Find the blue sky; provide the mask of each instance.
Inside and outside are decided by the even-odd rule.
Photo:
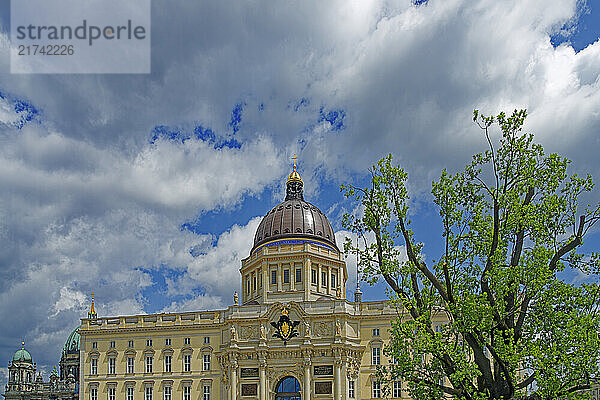
[[[355,207],[340,194],[341,183],[365,184],[367,168],[390,151],[410,175],[414,229],[427,257],[436,258],[440,251],[438,215],[429,198],[430,185],[444,167],[455,171],[469,161],[471,154],[486,149],[482,135],[470,120],[475,107],[489,114],[521,107],[530,110],[526,127],[547,150],[560,152],[573,160],[573,172],[589,172],[600,181],[600,40],[600,16],[598,2],[521,0],[511,2],[451,0],[412,3],[408,1],[254,2],[155,1],[152,10],[152,73],[148,75],[12,75],[8,73],[8,9],[4,2],[0,15],[0,267],[0,359],[8,360],[23,338],[38,364],[47,370],[58,361],[61,345],[89,307],[90,291],[95,291],[99,315],[111,315],[228,307],[239,284],[238,267],[249,251],[259,219],[282,198],[292,154],[299,155],[299,170],[305,181],[305,198],[325,212],[342,238],[341,216]],[[367,300],[385,299],[385,287],[361,285]],[[600,235],[596,230],[585,243],[589,250],[600,246]],[[354,260],[349,258],[350,288],[355,286]],[[600,199],[597,189],[590,199]]]

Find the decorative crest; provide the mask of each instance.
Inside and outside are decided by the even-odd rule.
[[[283,306],[281,313],[282,314],[277,322],[271,322],[271,325],[275,328],[275,332],[273,335],[273,337],[281,338],[286,346],[288,340],[294,337],[298,336],[298,332],[296,328],[299,325],[300,321],[291,321],[289,317],[289,309],[287,306]]]

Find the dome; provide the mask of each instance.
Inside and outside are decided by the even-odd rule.
[[[80,340],[79,327],[72,331],[67,340],[63,348],[63,353],[79,353],[80,349]]]
[[[30,353],[23,347],[21,349],[17,350],[13,356],[12,361],[15,362],[27,362],[31,363],[32,361],[32,357]]]
[[[315,206],[303,200],[303,182],[295,168],[288,178],[287,183],[286,197],[285,201],[275,206],[264,216],[257,229],[251,254],[264,244],[268,244],[281,239],[295,239],[309,241],[328,247],[339,252],[335,240],[333,228],[324,213]]]

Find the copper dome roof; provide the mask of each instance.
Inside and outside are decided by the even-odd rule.
[[[267,242],[278,239],[288,238],[293,239],[297,238],[314,239],[333,246],[338,252],[333,229],[325,214],[315,206],[303,200],[303,183],[295,169],[295,164],[294,169],[290,177],[293,175],[299,178],[295,179],[288,178],[287,184],[286,197],[285,201],[272,208],[263,218],[255,234],[254,243],[251,253],[259,246]]]

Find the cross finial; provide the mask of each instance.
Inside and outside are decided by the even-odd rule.
[[[293,169],[295,172],[296,168],[296,161],[298,157],[294,154],[291,158],[293,161]]]

